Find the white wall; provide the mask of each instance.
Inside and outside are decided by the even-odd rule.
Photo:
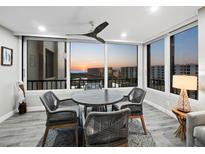
[[[16,108],[15,99],[15,91],[14,86],[15,82],[19,81],[20,73],[19,69],[21,64],[20,61],[21,61],[20,57],[19,46],[19,40],[17,37],[13,36],[12,32],[0,26],[0,46],[3,46],[14,49],[13,50],[13,65],[11,66],[1,66],[0,64],[0,117],[12,111]]]

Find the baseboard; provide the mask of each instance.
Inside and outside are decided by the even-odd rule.
[[[29,112],[40,111],[45,111],[45,110],[44,106],[36,106],[32,107],[27,107],[27,111]]]
[[[0,117],[0,123],[1,123],[7,119],[11,117],[17,112],[18,112],[17,108],[16,110],[11,111],[6,114],[4,114],[4,115]],[[45,108],[42,106],[36,106],[34,107],[27,107],[27,112],[41,111],[45,111]]]
[[[148,100],[143,101],[148,104],[161,111],[174,118],[177,119],[175,115],[170,111],[157,104],[152,102]]]
[[[12,116],[16,113],[16,110],[15,110],[8,112],[8,113],[3,115],[3,116],[0,117],[0,123],[1,123]]]

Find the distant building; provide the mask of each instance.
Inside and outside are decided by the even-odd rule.
[[[150,75],[151,79],[159,79],[163,80],[164,78],[164,66],[160,65],[154,65],[156,66],[152,66],[151,69],[151,75],[150,73],[151,77]]]
[[[174,70],[174,74],[181,74],[194,75],[198,75],[198,65],[194,64],[189,64],[181,65],[177,64],[176,66],[175,64]],[[154,65],[156,66],[152,66],[150,72],[151,70],[150,74],[151,72],[150,76],[151,74],[150,78],[153,79],[162,79],[163,81],[164,77],[164,66],[160,65]]]
[[[136,78],[137,78],[137,74],[138,76],[137,71],[137,67],[121,67],[120,70],[120,77],[123,78],[129,79]]]
[[[98,77],[103,77],[104,75],[104,67],[100,68],[88,68],[87,70],[87,74],[90,75]],[[108,74],[112,74],[113,73],[112,68],[113,67],[109,67],[108,70]]]
[[[191,64],[179,65],[180,64],[176,65],[175,66],[174,70],[175,74],[183,74],[194,75],[198,75],[198,65],[194,64]]]
[[[110,75],[113,77],[118,78],[120,75],[120,71],[118,70],[112,70],[112,72],[110,72]]]
[[[104,75],[104,68],[88,68],[87,73],[90,74],[91,74],[97,77],[103,77]]]

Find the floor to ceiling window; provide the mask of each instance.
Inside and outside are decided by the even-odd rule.
[[[147,87],[158,90],[163,91],[165,90],[164,73],[164,39],[162,39],[160,40],[147,45]]]
[[[107,45],[108,59],[108,86],[109,88],[126,87],[133,87],[137,86],[138,81],[137,83],[138,72],[137,51],[137,46],[135,45],[115,44],[109,44]]]
[[[198,27],[196,26],[171,36],[170,40],[171,46],[171,73],[170,80],[172,83],[172,77],[174,74],[179,75],[191,75],[198,76]],[[190,98],[197,99],[198,97],[198,91],[188,91],[188,94]],[[180,89],[177,89],[170,87],[171,92],[175,94],[179,94],[180,93]]]
[[[26,37],[24,42],[25,42],[27,49],[26,53],[27,59],[27,66],[24,65],[24,69],[26,69],[27,78],[27,90],[38,90],[61,89],[83,89],[86,83],[100,83],[103,88],[106,85],[110,88],[127,87],[136,87],[138,83],[138,56],[137,45],[121,44],[106,44],[87,42],[67,42],[64,40],[59,39],[59,40],[47,38],[38,38]],[[108,73],[105,72],[105,65],[107,67]],[[109,81],[105,82],[109,84],[104,84],[106,79]],[[108,63],[107,66],[106,64],[106,58]],[[105,49],[107,49],[107,54],[106,54]],[[66,50],[69,49],[69,52]],[[70,80],[70,82],[66,82]]]
[[[66,42],[64,41],[41,40],[28,40],[27,43],[27,89],[30,90],[36,90],[57,89],[66,89],[66,74],[65,76],[66,68],[66,63],[65,65],[66,57]]]
[[[70,71],[71,75],[70,82],[70,88],[73,89],[77,89],[84,88],[85,84],[90,82],[95,83],[100,83],[103,87],[104,85],[104,44],[94,43],[85,43],[75,42],[71,42],[70,45],[70,49],[71,57],[70,55],[71,63],[71,67]]]

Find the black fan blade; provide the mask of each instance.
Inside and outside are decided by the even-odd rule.
[[[96,27],[94,31],[92,32],[96,34],[97,34],[103,30],[103,29],[109,25],[109,23],[105,21],[105,22]]]
[[[83,35],[85,34],[65,34],[68,36],[78,36]]]
[[[83,34],[82,35],[84,36],[91,37],[95,38],[93,37],[96,37],[96,34],[92,32],[89,33]]]
[[[106,43],[105,42],[102,38],[98,37],[94,37],[95,39],[102,43]]]

